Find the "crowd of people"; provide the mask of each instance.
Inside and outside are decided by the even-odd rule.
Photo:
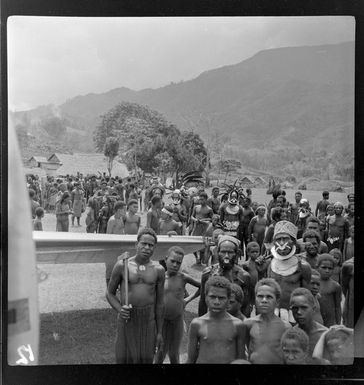
[[[157,177],[152,178],[149,185],[131,179],[105,178],[98,180],[94,175],[88,178],[70,177],[65,180],[49,180],[43,200],[44,210],[37,201],[39,194],[29,182],[34,230],[42,230],[42,217],[45,211],[54,211],[57,218],[57,231],[69,231],[69,216],[72,226],[80,224],[80,218],[85,213],[86,231],[90,233],[125,234],[138,234],[135,256],[122,256],[106,263],[107,300],[118,315],[115,351],[117,363],[162,363],[168,353],[170,363],[180,363],[180,348],[184,330],[184,308],[192,299],[199,298],[198,315],[189,325],[187,363],[298,364],[340,364],[351,363],[353,359],[354,275],[354,194],[349,194],[347,204],[329,201],[329,191],[324,191],[314,210],[300,191],[295,192],[295,202],[288,202],[285,191],[276,188],[272,193],[272,200],[267,205],[254,201],[251,189],[244,190],[235,184],[222,191],[220,187],[214,187],[209,197],[203,186],[181,187],[168,193]],[[159,262],[151,260],[159,235],[194,235],[203,237],[205,245],[195,256],[197,265],[204,267],[199,280],[181,271],[185,251],[177,246],[171,247],[165,259]],[[146,211],[146,227],[141,227],[141,211]],[[185,289],[187,284],[195,286],[197,290],[191,294]]]

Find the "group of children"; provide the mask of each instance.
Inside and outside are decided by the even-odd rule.
[[[320,304],[330,305],[330,290],[325,288],[331,284],[327,261],[332,259],[323,257],[319,262],[318,271],[312,274],[311,289],[297,288],[291,293],[290,305],[295,321],[294,325],[284,321],[275,314],[281,295],[281,288],[273,278],[260,278],[254,285],[253,300],[255,304],[256,314],[246,318],[241,312],[244,296],[241,287],[220,276],[211,276],[205,286],[205,300],[207,307],[207,312],[201,316],[193,319],[189,327],[188,336],[188,349],[186,363],[285,364],[310,365],[350,364],[353,360],[353,329],[340,324],[340,320],[336,319],[334,323],[325,326],[320,311]],[[200,282],[181,270],[184,253],[180,247],[171,247],[165,261],[166,275],[164,296],[165,310],[163,329],[164,348],[156,353],[155,363],[162,363],[167,353],[171,363],[180,363],[179,350],[183,335],[183,317],[185,305],[200,294]],[[197,291],[187,297],[185,291],[187,282],[196,287]],[[256,261],[257,245],[252,243],[250,257]],[[326,289],[322,292],[321,300],[318,299],[321,285]],[[328,312],[337,316],[339,312]],[[318,275],[321,270],[322,278]]]

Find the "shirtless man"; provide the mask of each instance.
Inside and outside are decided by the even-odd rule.
[[[312,216],[311,218],[310,216],[306,223],[306,227],[305,231],[311,231],[311,230],[315,231],[320,234],[320,220],[317,218]],[[322,241],[322,238],[320,241],[319,249],[319,253],[328,253],[328,248],[326,243]],[[297,244],[302,252],[306,251],[305,250],[305,246],[302,238],[298,238],[300,239],[297,239]]]
[[[125,232],[124,218],[126,211],[125,209],[126,207],[125,203],[121,201],[117,201],[114,206],[114,210],[115,214],[110,217],[107,223],[107,228],[106,233],[109,234],[124,234]]]
[[[209,223],[211,221],[213,214],[212,208],[207,205],[207,195],[204,191],[199,194],[199,204],[194,207],[191,217],[191,219],[194,224],[192,232],[192,236],[204,236]]]
[[[199,204],[194,206],[191,217],[192,224],[193,222],[192,236],[204,236],[208,227],[209,223],[211,223],[213,212],[212,208],[207,205],[207,195],[204,191],[199,194]],[[204,255],[204,249],[201,249],[199,259],[195,253],[197,265],[201,263],[201,262],[205,262]]]
[[[297,227],[288,221],[280,221],[275,225],[273,240],[274,245],[271,250],[273,257],[267,271],[268,277],[274,278],[281,287],[282,293],[280,300],[280,308],[276,311],[282,319],[291,323],[295,322],[289,308],[290,295],[295,288],[302,287],[310,288],[311,278],[311,266],[306,262],[302,261],[296,254],[296,247]]]
[[[232,283],[238,284],[242,289],[244,293],[244,303],[242,309],[243,315],[249,315],[249,298],[250,278],[250,274],[237,265],[238,258],[241,252],[240,247],[240,241],[235,238],[228,235],[221,235],[218,239],[217,251],[218,255],[219,263],[208,267],[203,270],[201,278],[201,292],[198,310],[198,315],[200,316],[206,313],[207,309],[207,305],[205,301],[205,284],[210,277],[216,275],[225,277]]]
[[[161,213],[162,204],[162,200],[160,196],[156,195],[152,197],[151,202],[152,207],[148,210],[147,215],[147,222],[146,227],[152,228],[156,233],[157,234],[159,234],[159,224]]]
[[[163,348],[158,352],[155,364],[162,364],[167,353],[168,353],[171,364],[175,364],[180,363],[179,354],[179,350],[183,335],[183,319],[185,306],[195,298],[199,296],[200,290],[200,282],[189,275],[180,271],[184,256],[184,250],[177,246],[173,246],[168,251],[166,262],[166,267],[164,291],[164,301],[165,307],[163,327],[162,333],[163,337]],[[190,284],[198,288],[196,292],[184,298],[186,284]]]
[[[288,323],[283,321],[275,315],[275,308],[277,308],[280,299],[281,291],[279,286],[275,280],[269,278],[265,278],[257,282],[255,289],[256,307],[259,313],[256,317],[248,318],[244,321],[245,331],[245,343],[249,352],[249,361],[254,364],[283,364],[283,355],[280,348],[280,341],[284,331],[292,326]]]
[[[207,201],[207,205],[211,207],[214,213],[215,214],[219,214],[219,210],[221,202],[219,197],[219,187],[216,186],[212,188],[212,195]]]
[[[329,199],[329,193],[328,191],[324,191],[322,194],[323,198],[322,200],[318,202],[315,211],[315,216],[318,217],[319,217],[323,215],[325,216],[326,214],[326,209],[329,204],[330,204]]]
[[[302,193],[299,191],[298,190],[295,194],[295,202],[290,204],[289,209],[289,214],[288,218],[292,223],[296,225],[298,220],[299,205],[302,198]]]
[[[333,248],[337,248],[343,251],[344,240],[348,237],[349,229],[349,223],[347,219],[343,216],[343,212],[344,208],[343,204],[337,201],[334,205],[334,214],[328,218],[328,238],[327,240],[329,251],[333,249]]]
[[[250,241],[254,241],[258,243],[260,248],[262,248],[266,229],[268,222],[265,216],[266,209],[264,205],[259,205],[255,211],[256,215],[252,218],[249,224],[248,231],[248,237]]]
[[[125,270],[124,261],[120,259],[113,269],[106,295],[108,301],[114,310],[118,312],[117,323],[117,334],[115,347],[116,357],[116,363],[120,364],[137,363],[152,363],[155,352],[162,348],[163,341],[162,333],[164,306],[164,292],[165,270],[158,262],[151,261],[157,239],[155,232],[149,228],[144,228],[138,233],[136,247],[136,255],[130,258],[128,264],[128,299],[129,305],[126,305],[125,278]],[[120,285],[120,302],[116,294],[117,290]]]
[[[162,235],[168,235],[171,231],[175,232],[179,235],[183,235],[181,233],[181,223],[176,222],[173,218],[173,208],[169,206],[165,206],[161,211],[161,219],[159,223],[159,234]]]
[[[242,214],[239,225],[239,238],[241,242],[241,244],[244,244],[244,248],[245,248],[249,240],[249,235],[248,228],[249,230],[249,225],[254,216],[254,212],[253,211],[249,205],[250,203],[250,199],[246,197],[242,199]]]
[[[138,208],[138,201],[133,199],[130,199],[127,205],[127,211],[125,217],[125,234],[137,234],[139,230],[141,222],[141,218],[138,214],[137,216]]]
[[[259,265],[255,262],[260,255],[260,248],[258,243],[253,241],[248,243],[247,248],[247,254],[248,260],[244,262],[241,266],[243,269],[247,271],[250,275],[249,301],[250,307],[250,313],[255,303],[255,286],[259,279]]]
[[[300,254],[300,257],[306,261],[311,267],[311,269],[315,269],[317,268],[317,264],[319,253],[320,242],[320,238],[319,234],[315,231],[311,230],[307,230],[303,235],[303,242],[305,246],[305,252]]]
[[[328,330],[327,328],[314,320],[314,316],[315,306],[314,299],[312,293],[308,289],[304,288],[297,288],[291,293],[290,304],[294,318],[298,324],[293,327],[296,328],[300,328],[304,330],[307,334],[309,338],[309,356],[312,357],[313,351],[320,337],[324,332]]]
[[[222,364],[230,363],[237,359],[245,358],[244,343],[243,322],[239,319],[234,317],[227,312],[231,290],[230,283],[225,277],[215,276],[206,281],[205,294],[208,312],[201,317],[193,319],[190,325],[188,340],[188,356],[187,363],[203,363],[212,364],[217,363]]]
[[[328,327],[340,324],[342,314],[341,310],[342,292],[340,284],[331,278],[334,268],[334,259],[332,255],[328,254],[321,254],[318,259],[317,269],[321,276],[320,287],[320,308],[325,327]]]

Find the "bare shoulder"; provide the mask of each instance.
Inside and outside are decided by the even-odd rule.
[[[301,259],[301,266],[302,272],[306,274],[310,274],[311,272],[311,267],[307,261],[303,259]]]
[[[124,267],[124,261],[123,259],[119,259],[116,263],[114,267],[114,270],[117,271],[123,271]]]
[[[202,315],[204,316],[194,318],[191,322],[190,327],[195,329],[201,326],[205,323],[207,319],[206,315]]]
[[[165,273],[165,271],[164,267],[159,263],[160,262],[152,261],[152,265],[155,269],[157,271],[158,275],[162,274],[164,278]]]
[[[332,281],[332,285],[335,289],[336,290],[338,291],[340,289],[341,291],[341,286],[337,281],[333,280]]]
[[[243,327],[244,324],[242,320],[236,317],[235,317],[228,313],[235,327]]]
[[[245,325],[247,327],[252,327],[255,323],[260,322],[260,318],[259,315],[254,317],[248,318],[247,318],[243,321],[242,321],[244,326]]]

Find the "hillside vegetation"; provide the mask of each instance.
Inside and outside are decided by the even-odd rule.
[[[90,94],[70,99],[60,106],[42,106],[34,110],[14,113],[18,131],[24,130],[34,136],[37,142],[44,146],[60,145],[71,151],[94,151],[92,136],[95,129],[100,123],[101,116],[122,102],[138,103],[159,112],[174,126],[183,131],[193,131],[201,136],[207,148],[217,148],[212,159],[213,164],[224,158],[236,158],[244,166],[257,169],[268,173],[309,177],[313,176],[325,179],[353,180],[354,175],[354,42],[308,47],[290,47],[261,51],[249,59],[236,64],[204,72],[196,78],[185,82],[173,83],[165,87],[135,91],[122,87],[100,94]],[[45,120],[57,117],[68,130],[63,138],[56,138],[57,134],[45,129]]]

